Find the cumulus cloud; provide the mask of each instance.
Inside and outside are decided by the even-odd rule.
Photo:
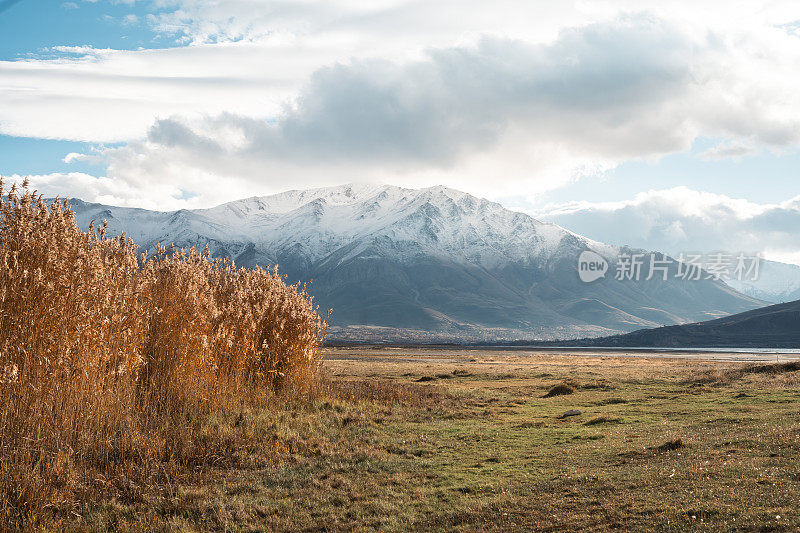
[[[639,194],[629,201],[599,203],[577,202],[550,206],[534,214],[541,219],[551,221],[600,241],[628,245],[675,254],[682,252],[725,250],[739,252],[762,252],[767,259],[800,263],[800,243],[797,238],[800,225],[800,196],[778,204],[762,204],[694,190],[686,187],[677,187],[672,189],[652,191]]]
[[[287,99],[294,98],[313,72],[323,66],[365,57],[401,58],[418,56],[426,48],[449,46],[462,40],[472,41],[481,33],[515,36],[537,42],[553,39],[561,27],[584,23],[597,17],[595,13],[583,13],[570,1],[542,7],[533,3],[522,5],[516,0],[499,0],[491,5],[480,0],[422,3],[415,0],[360,2],[321,0],[286,2],[282,0],[232,0],[224,2],[200,0],[143,0],[155,10],[145,21],[156,31],[180,37],[188,46],[138,50],[100,50],[87,46],[56,46],[44,51],[36,50],[22,60],[1,62],[0,134],[97,142],[119,142],[143,137],[156,119],[173,115],[190,116],[228,112],[261,118],[276,116]]]
[[[527,195],[563,184],[578,175],[602,172],[630,159],[651,159],[687,149],[698,136],[725,139],[702,158],[740,157],[752,151],[788,149],[800,145],[800,77],[794,74],[800,58],[800,40],[782,25],[796,19],[794,2],[704,1],[537,2],[460,0],[443,2],[324,0],[289,2],[265,0],[157,0],[160,9],[146,20],[157,31],[175,36],[190,45],[166,50],[100,50],[89,47],[55,47],[49,56],[1,63],[0,134],[126,144],[103,152],[109,180],[119,183],[119,195],[135,190],[157,204],[164,183],[173,191],[164,202],[194,194],[192,201],[206,206],[243,195],[271,193],[292,186],[324,185],[354,180],[384,181],[412,186],[442,183],[487,196]],[[76,153],[64,160],[82,161]]]
[[[620,159],[661,154],[687,147],[693,137],[679,108],[693,90],[689,69],[693,48],[678,31],[659,20],[637,17],[565,31],[555,43],[538,46],[515,40],[484,38],[477,45],[430,50],[422,60],[401,63],[382,60],[352,61],[317,70],[299,96],[272,121],[228,113],[191,120],[180,117],[158,120],[148,132],[147,138],[107,152],[111,175],[132,181],[151,174],[177,182],[196,183],[221,177],[269,190],[298,178],[315,185],[354,179],[382,179],[416,185],[433,180],[482,192],[500,186],[512,191],[526,181],[528,190],[556,186],[584,168],[593,170],[609,168]],[[504,175],[502,182],[486,183],[487,173]]]
[[[15,183],[20,187],[26,178],[30,188],[46,198],[74,198],[111,205],[158,210],[174,210],[185,208],[200,207],[192,196],[175,185],[154,180],[147,189],[141,188],[139,184],[131,184],[124,181],[103,176],[99,177],[80,172],[69,172],[21,176],[17,174],[3,177],[6,188]]]
[[[411,185],[442,183],[486,195],[530,193],[560,186],[578,174],[599,172],[631,158],[651,158],[688,149],[696,136],[732,137],[735,141],[717,148],[714,156],[743,154],[746,146],[790,146],[798,143],[800,122],[787,113],[781,120],[763,118],[776,113],[782,99],[766,101],[763,94],[737,79],[735,70],[721,69],[713,58],[727,53],[726,45],[710,38],[700,41],[659,18],[637,15],[566,30],[552,43],[541,44],[484,36],[477,44],[428,50],[421,59],[407,61],[355,60],[317,69],[299,94],[270,119],[230,113],[189,118],[178,116],[156,120],[144,139],[107,152],[110,175],[133,184],[151,174],[203,195],[203,183],[210,189],[220,178],[261,193],[279,190],[289,181],[319,186],[353,180],[380,180]],[[731,87],[721,99],[720,84]]]

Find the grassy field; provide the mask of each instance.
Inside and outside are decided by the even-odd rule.
[[[800,484],[800,366],[581,355],[555,355],[507,352],[370,349],[328,350],[324,368],[335,394],[266,411],[239,414],[234,420],[218,420],[219,428],[273,435],[269,459],[252,449],[161,484],[111,492],[103,504],[88,504],[62,519],[61,527],[134,530],[430,530],[687,530],[794,531],[800,527],[797,502]],[[579,410],[582,414],[561,418],[567,410]],[[276,462],[274,448],[282,451]]]

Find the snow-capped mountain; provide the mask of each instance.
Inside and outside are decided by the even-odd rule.
[[[324,259],[337,250],[349,245],[348,254],[337,259],[342,262],[361,253],[374,239],[387,238],[393,241],[415,243],[413,250],[398,250],[397,259],[407,260],[420,250],[454,259],[465,260],[490,268],[511,261],[545,257],[553,253],[561,240],[571,233],[553,224],[540,222],[526,215],[507,210],[498,204],[441,186],[418,190],[367,184],[286,192],[268,197],[255,197],[220,205],[214,208],[163,213],[71,202],[78,222],[83,227],[93,220],[107,219],[112,231],[124,231],[145,247],[169,242],[196,244],[204,237],[227,245],[238,256],[236,247],[248,248],[252,243],[258,253],[269,256],[289,248],[312,262]],[[605,253],[615,253],[615,248],[584,239],[594,248]]]
[[[800,266],[761,259],[758,272],[754,279],[725,279],[726,283],[738,291],[750,296],[773,303],[781,303],[800,300]]]
[[[354,184],[342,186],[289,192],[231,202],[209,209],[156,212],[71,201],[79,226],[86,228],[92,220],[107,220],[111,233],[124,232],[147,250],[157,245],[208,246],[215,256],[231,256],[239,266],[278,265],[291,281],[313,279],[310,291],[323,309],[333,308],[334,333],[354,337],[401,335],[401,329],[429,338],[543,338],[604,334],[658,325],[700,320],[759,307],[763,302],[736,292],[719,280],[681,281],[671,274],[669,279],[614,280],[613,272],[619,255],[630,251],[586,239],[554,224],[545,223],[460,191],[438,186],[416,190],[391,186]],[[607,260],[611,274],[591,283],[582,283],[577,274],[578,255],[589,249]]]

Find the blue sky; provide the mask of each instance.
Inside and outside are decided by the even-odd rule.
[[[546,193],[542,201],[559,203],[580,200],[606,202],[627,199],[631,194],[656,189],[664,189],[682,185],[690,185],[695,189],[714,192],[759,203],[777,203],[800,194],[800,152],[795,149],[779,154],[766,151],[733,159],[706,160],[699,155],[716,144],[712,140],[698,139],[690,150],[664,156],[657,161],[635,160],[625,162],[603,174],[582,179]]]
[[[64,158],[68,153],[82,153],[90,151],[93,146],[89,143],[72,141],[19,137],[0,135],[0,151],[2,155],[3,175],[17,174],[21,175],[44,174],[55,172],[105,172],[104,165],[81,162],[65,163]]]
[[[800,141],[799,9],[793,1],[698,2],[621,0],[605,3],[499,0],[492,4],[476,0],[417,2],[409,0],[279,2],[270,0],[49,1],[4,1],[0,7],[0,173],[15,180],[27,175],[46,194],[72,195],[89,200],[159,209],[208,206],[246,196],[355,181],[377,181],[412,187],[445,184],[578,229],[599,240],[629,239],[642,246],[663,242],[666,234],[680,247],[759,242],[770,257],[800,263],[796,212]],[[625,214],[645,207],[662,218],[632,236]],[[697,223],[699,212],[716,213],[702,224],[716,232],[699,240],[680,228]]]
[[[53,55],[49,50],[56,46],[93,46],[97,48],[109,48],[131,50],[142,48],[157,48],[174,45],[174,40],[154,32],[146,23],[147,14],[155,12],[149,2],[87,2],[83,0],[68,1],[46,0],[19,0],[4,8],[10,1],[0,2],[0,55],[1,60],[14,60],[22,58]]]

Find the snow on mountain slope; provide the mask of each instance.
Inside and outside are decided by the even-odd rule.
[[[761,259],[757,279],[745,279],[741,280],[733,279],[725,279],[726,283],[738,291],[753,297],[774,303],[788,302],[800,299],[800,266]]]
[[[375,327],[388,328],[447,338],[547,338],[606,334],[671,323],[702,320],[759,307],[763,302],[744,296],[719,281],[681,282],[677,280],[619,281],[612,276],[620,249],[594,241],[469,194],[439,186],[416,190],[384,185],[349,184],[344,186],[296,191],[232,202],[208,209],[160,213],[72,201],[78,224],[85,229],[92,220],[107,220],[111,234],[125,233],[146,250],[161,245],[208,247],[214,256],[233,258],[239,266],[278,265],[291,281],[314,280],[310,289],[322,308],[334,308],[333,324],[356,338]],[[582,283],[577,276],[577,257],[585,250],[593,250],[609,261],[609,275],[592,283]]]
[[[91,219],[107,219],[112,230],[125,231],[136,241],[147,245],[172,243],[194,244],[198,236],[228,243],[256,243],[265,254],[298,245],[309,260],[315,261],[348,244],[359,241],[365,243],[350,252],[350,256],[357,255],[370,239],[386,237],[394,241],[414,241],[422,250],[436,255],[465,260],[487,267],[494,267],[510,261],[533,260],[550,256],[564,237],[571,235],[602,255],[616,256],[617,248],[583,238],[553,224],[539,222],[527,215],[506,210],[501,205],[441,186],[418,190],[382,185],[352,184],[344,186],[287,192],[267,197],[255,197],[228,203],[209,209],[158,213],[141,210],[73,203],[79,225],[86,226]]]

